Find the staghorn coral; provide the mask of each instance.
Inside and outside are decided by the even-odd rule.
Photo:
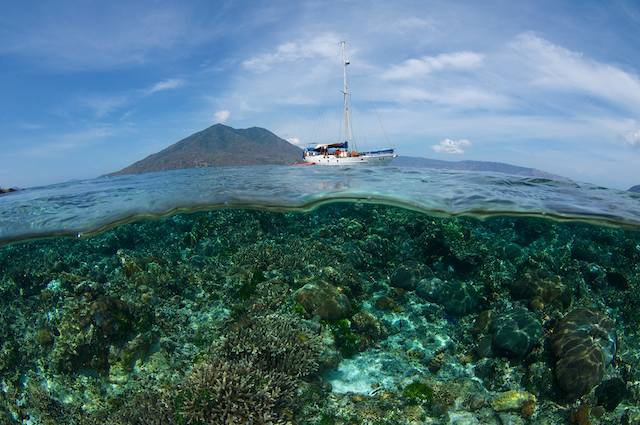
[[[272,425],[289,424],[288,418],[290,414],[287,409],[291,406],[294,389],[293,379],[286,374],[279,372],[267,372],[250,361],[243,360],[235,362],[224,360],[217,360],[211,363],[206,362],[194,367],[187,375],[186,379],[176,400],[176,412],[190,424],[268,424]]]
[[[251,362],[261,369],[280,373],[284,373],[296,378],[314,373],[318,370],[320,354],[323,349],[320,337],[312,334],[305,326],[300,324],[298,317],[287,315],[271,315],[240,319],[226,334],[219,348],[222,356],[229,360]]]

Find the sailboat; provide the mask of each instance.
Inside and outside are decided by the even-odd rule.
[[[303,150],[303,164],[308,165],[314,164],[321,165],[346,166],[366,165],[371,166],[385,166],[389,164],[393,158],[397,157],[393,148],[384,150],[364,152],[358,151],[353,135],[348,105],[347,76],[346,67],[350,62],[346,60],[345,49],[345,41],[342,42],[343,88],[342,92],[344,96],[345,139],[344,142],[317,144],[311,147],[308,147]]]

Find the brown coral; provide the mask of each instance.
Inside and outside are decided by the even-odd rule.
[[[176,402],[178,414],[182,416],[188,424],[266,424],[277,425],[290,423],[287,413],[292,401],[294,386],[292,378],[284,373],[265,371],[249,361],[234,362],[222,360],[217,360],[211,363],[203,363],[193,368],[188,374]]]
[[[247,318],[235,324],[227,333],[220,347],[221,354],[229,360],[253,362],[263,369],[287,374],[294,377],[306,376],[318,370],[320,353],[323,349],[320,337],[313,334],[293,316],[270,315]]]
[[[350,303],[346,295],[345,295],[332,285],[323,281],[315,281],[307,284],[295,292],[293,296],[294,300],[300,303],[308,313],[319,316],[324,320],[338,320],[346,318],[350,315],[351,309]]]
[[[530,304],[529,306],[531,310],[538,310],[543,308],[547,305],[555,305],[558,309],[563,310],[569,308],[572,302],[573,297],[570,289],[562,283],[558,276],[547,276],[543,273],[526,273],[512,283],[510,292],[514,299],[528,299]]]
[[[603,379],[605,367],[612,362],[617,350],[617,336],[615,326],[603,313],[596,309],[587,307],[583,307],[572,311],[559,321],[554,330],[551,339],[551,346],[558,360],[556,364],[556,374],[559,386],[572,396],[580,396],[587,393]]]

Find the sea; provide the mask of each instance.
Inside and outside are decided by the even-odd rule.
[[[640,195],[579,182],[494,173],[397,167],[255,166],[164,171],[75,181],[0,194],[0,424],[496,424],[640,424]]]

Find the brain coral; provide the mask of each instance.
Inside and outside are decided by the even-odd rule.
[[[612,362],[616,354],[617,346],[617,336],[614,323],[595,308],[583,307],[572,311],[559,321],[554,330],[551,339],[551,347],[558,360],[556,364],[556,376],[560,387],[572,396],[580,396],[587,393],[602,380],[605,368]]]

